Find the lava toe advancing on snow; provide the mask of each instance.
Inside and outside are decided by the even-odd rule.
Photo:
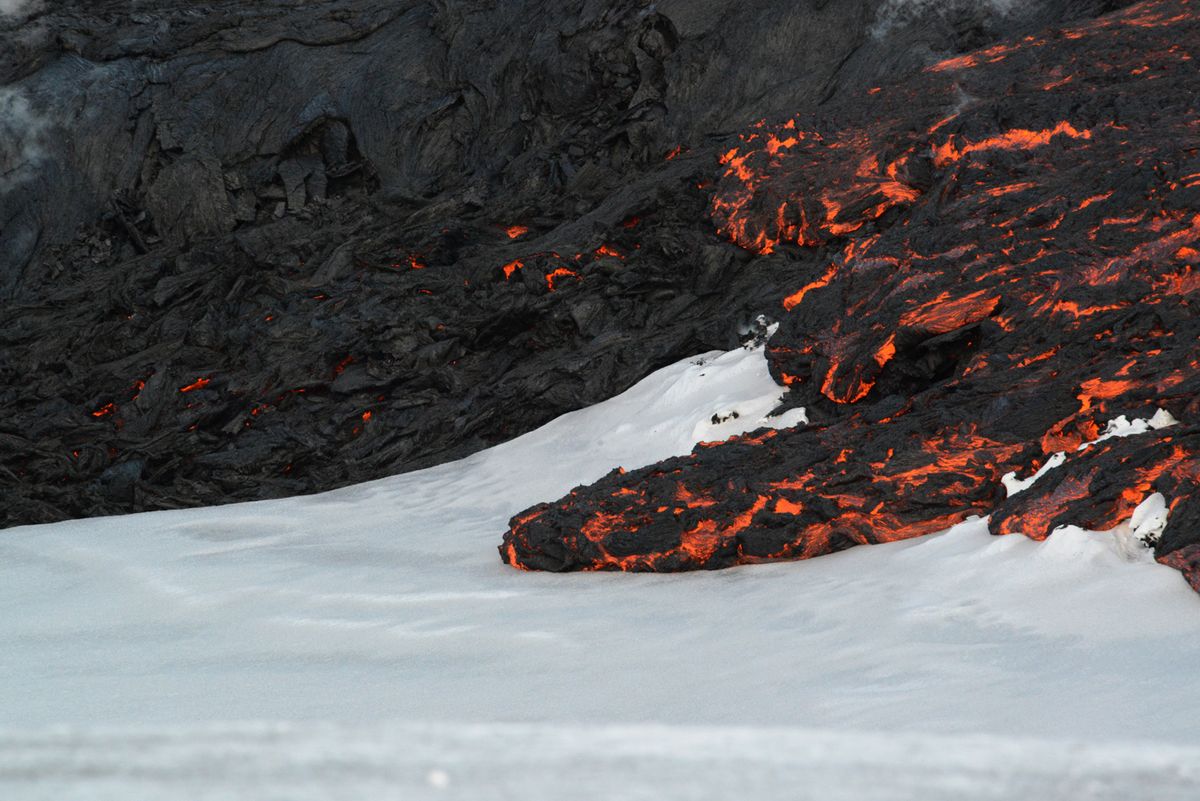
[[[1141,3],[1089,23],[1030,36],[942,62],[858,102],[753,128],[727,149],[710,213],[719,230],[739,246],[778,259],[823,257],[807,279],[784,290],[779,327],[767,350],[772,370],[815,423],[806,429],[747,436],[634,472],[618,473],[515,517],[500,549],[505,561],[526,568],[675,570],[814,556],[858,544],[914,537],[996,509],[992,531],[1043,537],[1063,523],[1110,528],[1154,491],[1166,495],[1172,520],[1157,547],[1161,560],[1194,571],[1200,527],[1183,525],[1195,493],[1198,442],[1186,427],[1077,450],[1120,414],[1148,416],[1163,407],[1186,425],[1200,417],[1200,224],[1200,22],[1188,0]],[[1073,453],[1066,466],[1004,504],[1003,473],[1035,469],[1057,452]]]

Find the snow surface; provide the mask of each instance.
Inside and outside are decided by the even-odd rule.
[[[1115,438],[1123,438],[1143,434],[1152,430],[1158,430],[1176,425],[1180,422],[1172,416],[1169,411],[1159,408],[1151,418],[1136,418],[1131,421],[1125,415],[1121,415],[1107,422],[1105,431],[1096,439],[1079,445],[1077,451],[1084,451],[1096,444]],[[1052,454],[1035,473],[1025,479],[1017,479],[1015,471],[1007,473],[1001,479],[1009,498],[1027,489],[1047,473],[1063,464],[1066,460],[1067,453],[1061,451]]]
[[[178,728],[100,729],[83,735],[65,730],[15,738],[0,736],[0,790],[22,801],[158,801],[165,798],[210,801],[244,798],[256,801],[476,801],[499,798],[517,801],[659,801],[771,799],[804,801],[1194,801],[1200,764],[1197,750],[1167,745],[1103,745],[994,737],[832,732],[789,728],[635,725],[587,726],[508,724],[422,725],[260,725]]]
[[[1045,542],[989,537],[981,520],[923,539],[857,549],[805,562],[676,575],[522,573],[500,564],[496,548],[510,515],[621,466],[639,466],[758,425],[781,397],[759,349],[709,354],[663,369],[617,398],[563,417],[525,436],[458,462],[317,496],[10,529],[0,539],[0,799],[187,799],[587,798],[1192,799],[1200,796],[1200,692],[1192,684],[1200,654],[1200,599],[1175,571],[1154,563],[1124,525],[1109,535],[1065,528]],[[798,409],[773,424],[802,422]]]

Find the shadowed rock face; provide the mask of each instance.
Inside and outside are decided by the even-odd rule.
[[[1200,590],[1200,537],[1195,498],[1200,472],[1200,322],[1195,305],[1200,299],[1200,18],[1188,0],[1150,0],[1105,17],[1003,41],[935,63],[915,74],[787,119],[751,128],[720,157],[725,168],[709,209],[719,231],[741,247],[784,263],[808,260],[808,271],[783,277],[780,329],[767,346],[772,370],[814,425],[698,446],[691,455],[604,480],[514,517],[500,552],[510,564],[537,569],[683,570],[815,556],[859,544],[909,538],[945,528],[970,516],[991,514],[992,532],[1044,538],[1060,525],[1114,528],[1154,491],[1165,495],[1171,516],[1155,552]],[[1085,447],[1121,414],[1149,418],[1162,407],[1182,424]],[[1026,476],[1059,451],[1067,462],[1008,499],[1000,478],[1011,470]]]
[[[271,2],[154,3],[90,2],[33,3],[19,16],[0,17],[0,280],[0,525],[268,497],[326,489],[454,458],[526,431],[568,410],[612,396],[659,366],[705,349],[734,346],[749,320],[773,309],[837,249],[763,256],[716,232],[713,193],[726,194],[720,158],[754,120],[861,100],[866,87],[1010,35],[1109,11],[1114,3],[1063,0],[1001,14],[988,4],[950,3],[934,8],[850,0],[827,2],[399,2],[278,0]]]

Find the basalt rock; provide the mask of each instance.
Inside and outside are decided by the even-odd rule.
[[[522,433],[568,410],[613,396],[659,366],[703,350],[734,346],[742,328],[820,270],[838,241],[809,252],[744,248],[712,199],[730,197],[720,158],[754,120],[862,101],[879,82],[1047,25],[1095,18],[1121,2],[1058,0],[1005,11],[992,4],[692,0],[584,2],[449,0],[304,0],[123,3],[25,3],[26,13],[0,19],[0,525],[312,492],[455,458]],[[895,385],[920,387],[921,370],[953,371],[977,343],[954,333],[941,346],[912,342]],[[879,227],[896,216],[865,196],[843,213]],[[899,181],[929,187],[943,168],[910,158]],[[838,385],[869,378],[847,372]]]
[[[992,532],[1044,538],[1063,525],[1113,529],[1156,491],[1167,500],[1168,527],[1148,545],[1200,590],[1197,484],[1200,472],[1200,146],[1200,16],[1191,0],[1148,0],[1107,16],[1005,40],[931,64],[918,73],[748,131],[720,157],[725,167],[709,210],[720,231],[745,250],[808,266],[799,281],[781,272],[780,328],[767,347],[771,370],[814,423],[804,428],[761,432],[698,447],[689,455],[606,479],[514,517],[500,551],[509,564],[536,569],[684,570],[816,556],[859,544],[910,538],[988,513]],[[1181,423],[1122,439],[1102,438],[1120,415]],[[1030,474],[1052,458],[1066,460],[1019,494],[1006,498],[1005,473]]]

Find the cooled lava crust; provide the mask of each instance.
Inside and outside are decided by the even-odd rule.
[[[716,229],[708,210],[724,166],[719,158],[755,120],[844,103],[880,103],[866,89],[1012,36],[1097,17],[1131,0],[1041,0],[1037,3],[882,3],[877,0],[614,0],[574,4],[551,0],[147,0],[131,15],[127,0],[62,0],[21,5],[27,13],[0,16],[0,526],[311,493],[456,459],[524,433],[568,411],[613,397],[656,369],[703,351],[736,347],[747,325],[821,272],[851,234],[838,233],[824,246],[747,250]],[[893,220],[883,207],[860,236]],[[726,178],[721,202],[736,202]],[[748,206],[739,219],[764,218]]]
[[[856,545],[906,539],[946,528],[973,515],[990,515],[991,532],[1044,538],[1064,523],[1101,531],[1118,525],[1150,492],[1164,493],[1171,515],[1155,552],[1200,591],[1200,216],[1200,9],[1191,0],[1149,0],[1099,19],[1010,40],[931,65],[915,77],[872,88],[861,99],[751,128],[720,159],[725,168],[709,210],[720,232],[745,250],[780,256],[824,248],[836,254],[789,288],[778,312],[782,326],[767,346],[770,369],[814,423],[698,445],[691,454],[630,472],[618,471],[553,503],[540,504],[514,517],[499,549],[504,562],[526,569],[676,571],[818,556]],[[1148,418],[1163,407],[1181,424],[1084,448],[1119,414]],[[1027,476],[1058,451],[1067,462],[1008,500],[1000,479],[1009,470]]]

